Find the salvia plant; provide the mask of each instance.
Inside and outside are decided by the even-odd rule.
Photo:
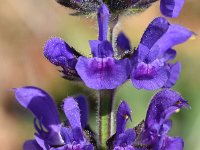
[[[172,137],[168,135],[172,125],[170,117],[173,113],[182,108],[186,108],[190,107],[187,101],[177,92],[171,89],[178,79],[181,71],[181,62],[170,62],[176,58],[176,51],[172,48],[176,45],[184,42],[192,36],[193,32],[177,24],[170,24],[165,17],[157,17],[149,24],[140,40],[138,46],[132,47],[129,40],[125,34],[121,32],[117,35],[113,34],[113,30],[117,20],[113,22],[112,18],[129,11],[135,13],[148,7],[157,0],[56,0],[61,4],[75,10],[75,14],[87,15],[93,13],[97,14],[98,28],[98,39],[89,41],[92,57],[87,57],[82,55],[69,45],[63,39],[56,37],[52,38],[47,41],[44,48],[44,56],[53,64],[60,67],[64,78],[68,80],[84,83],[86,87],[96,90],[97,110],[97,129],[96,133],[89,128],[88,119],[88,104],[86,98],[82,95],[75,97],[70,96],[64,99],[62,109],[66,117],[66,122],[62,123],[54,101],[52,97],[42,89],[36,87],[28,86],[14,89],[17,101],[34,115],[34,124],[35,130],[34,139],[26,141],[23,147],[24,150],[102,150],[106,149],[113,150],[182,150],[184,147],[184,140],[180,137]],[[132,121],[131,113],[131,109],[127,102],[123,100],[120,104],[115,115],[113,103],[115,90],[130,79],[132,84],[136,89],[153,90],[161,90],[151,98],[146,115],[142,122],[133,128],[126,129],[127,121]],[[185,0],[160,0],[160,9],[163,14],[168,17],[177,17],[183,6]]]

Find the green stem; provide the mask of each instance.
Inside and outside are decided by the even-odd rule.
[[[112,122],[113,117],[112,116],[113,102],[114,90],[100,90],[97,95],[98,99],[98,113],[97,117],[98,127],[98,133],[100,149],[102,150],[106,150],[106,143],[109,138],[111,135],[111,131],[114,126],[112,123],[113,121]]]
[[[114,105],[113,106],[114,100],[114,95],[115,89],[111,90],[101,90],[97,91],[98,105],[97,104],[98,110],[97,118],[98,128],[98,141],[99,149],[102,150],[106,150],[107,148],[106,143],[107,141],[113,133],[114,129],[114,113],[113,109]],[[118,16],[116,16],[112,18],[109,25],[110,27],[110,42],[112,43],[113,49],[115,46],[115,32],[114,30],[118,21]]]

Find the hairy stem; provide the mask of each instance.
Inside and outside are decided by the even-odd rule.
[[[116,38],[116,31],[115,30],[118,23],[119,17],[117,16],[112,16],[111,19],[109,26],[110,26],[110,41],[112,44],[112,46],[114,50],[114,55],[117,55],[116,48],[116,40],[115,42]]]
[[[107,148],[106,143],[107,141],[113,133],[114,129],[114,113],[113,109],[114,105],[113,106],[114,100],[114,95],[115,89],[111,89],[113,90],[101,90],[97,91],[98,105],[97,103],[98,109],[97,119],[98,127],[98,138],[99,144],[98,142],[99,148],[99,149],[104,150],[108,149]],[[115,48],[115,32],[114,30],[118,22],[118,16],[116,16],[111,18],[109,26],[110,26],[110,41],[112,44],[113,48]]]
[[[97,117],[98,127],[98,131],[99,143],[100,147],[98,147],[102,150],[106,150],[106,143],[109,138],[111,135],[111,131],[114,126],[112,123],[113,121],[112,122],[113,116],[112,118],[113,111],[112,113],[113,105],[114,90],[101,90],[97,92],[98,102],[98,113]]]

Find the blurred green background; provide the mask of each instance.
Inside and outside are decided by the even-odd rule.
[[[34,129],[32,124],[33,118],[31,114],[20,106],[16,101],[13,94],[9,88],[31,85],[37,86],[46,90],[55,98],[59,106],[63,99],[69,95],[76,95],[83,92],[90,101],[91,108],[90,123],[93,129],[95,129],[95,115],[96,111],[94,105],[96,105],[95,98],[95,93],[83,85],[77,83],[73,83],[60,78],[59,73],[56,68],[45,59],[43,55],[43,47],[46,40],[53,36],[57,36],[61,37],[80,52],[85,55],[90,55],[88,40],[97,38],[97,29],[96,20],[89,18],[68,16],[72,11],[60,6],[53,0],[19,0],[15,1],[11,0],[0,0],[0,87],[0,150],[20,150],[24,141],[33,138]],[[180,92],[188,100],[191,105],[192,109],[188,110],[182,110],[178,113],[173,115],[173,127],[170,133],[171,135],[184,137],[185,143],[185,150],[200,150],[200,91],[200,43],[199,35],[200,31],[200,5],[199,0],[186,0],[186,3],[180,16],[176,19],[171,19],[170,22],[181,24],[195,32],[197,35],[195,40],[191,40],[175,48],[178,53],[177,60],[182,61],[182,73],[174,89]],[[132,115],[133,119],[133,123],[128,123],[129,127],[132,127],[141,121],[145,116],[147,107],[150,99],[155,92],[142,90],[138,91],[131,85],[129,81],[118,89],[116,97],[116,106],[122,100],[127,100],[131,106],[133,111]],[[133,16],[121,17],[117,30],[125,32],[132,42],[132,46],[137,46],[142,35],[146,27],[156,16],[160,16],[159,3],[156,3],[143,13]]]

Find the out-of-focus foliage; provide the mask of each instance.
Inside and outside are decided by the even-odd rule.
[[[91,106],[95,105],[95,93],[78,83],[72,83],[61,78],[56,68],[47,61],[43,56],[43,46],[46,40],[52,36],[57,36],[61,37],[80,52],[85,55],[90,56],[90,52],[88,40],[97,38],[97,30],[96,21],[90,18],[80,17],[74,17],[67,15],[72,11],[60,6],[53,0],[47,0],[43,1],[39,0],[20,0],[16,1],[10,0],[5,1],[1,0],[0,11],[0,93],[1,97],[0,104],[0,149],[9,150],[20,150],[25,139],[30,138],[31,140],[34,130],[32,125],[33,119],[30,113],[23,109],[16,102],[10,88],[28,85],[32,85],[37,86],[46,90],[53,95],[60,105],[63,98],[69,95],[75,95],[83,92],[89,98]],[[176,47],[178,55],[177,60],[182,61],[182,71],[181,76],[174,89],[182,93],[185,98],[188,99],[192,109],[188,110],[184,110],[172,116],[174,125],[171,134],[182,136],[185,140],[185,149],[199,150],[200,144],[200,132],[199,128],[200,124],[200,99],[200,80],[199,76],[200,72],[200,40],[198,36],[200,33],[200,5],[199,0],[187,0],[184,8],[179,18],[171,20],[171,22],[180,24],[189,28],[197,34],[196,40],[191,40],[186,43]],[[149,101],[155,92],[147,91],[138,91],[128,82],[118,89],[116,99],[116,105],[123,99],[127,100],[132,107],[133,113],[133,123],[129,123],[130,127],[140,122],[144,118]],[[161,15],[158,8],[160,3],[156,3],[145,12],[134,16],[120,18],[120,22],[117,28],[118,31],[123,30],[133,42],[132,47],[136,46],[139,42],[140,38],[149,22],[157,16]],[[92,107],[90,122],[94,130],[95,128],[95,117],[96,109]]]

